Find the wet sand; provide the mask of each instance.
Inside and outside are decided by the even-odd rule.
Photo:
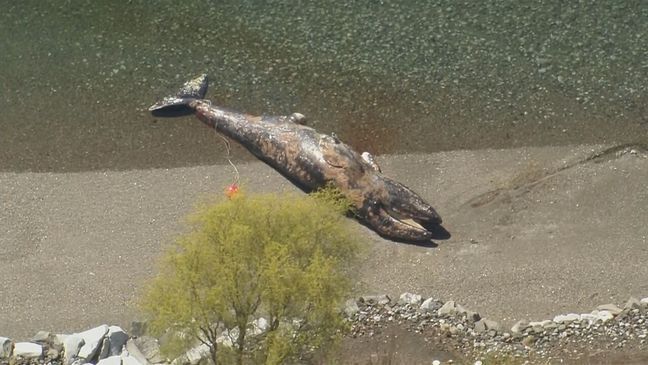
[[[377,156],[384,172],[415,189],[438,209],[452,237],[431,248],[387,241],[358,224],[360,238],[367,241],[366,257],[358,270],[357,293],[385,293],[396,295],[408,291],[446,300],[452,299],[488,318],[510,324],[519,319],[542,320],[559,313],[588,311],[603,303],[623,304],[629,296],[648,297],[648,261],[646,217],[648,213],[648,159],[641,150],[624,154],[616,150],[591,158],[608,147],[585,145]],[[129,322],[139,317],[132,304],[145,280],[155,272],[155,257],[183,228],[182,219],[196,202],[220,193],[232,178],[231,168],[225,164],[182,168],[66,173],[0,172],[0,194],[3,203],[0,242],[4,254],[0,257],[0,335],[24,340],[40,330],[66,333],[105,323],[129,326]],[[296,191],[280,175],[259,162],[239,164],[246,189],[251,192]]]

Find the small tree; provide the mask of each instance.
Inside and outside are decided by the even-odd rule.
[[[202,208],[191,220],[195,230],[182,237],[163,257],[160,274],[151,281],[142,299],[142,309],[151,316],[150,327],[158,336],[168,330],[185,334],[184,350],[191,341],[198,341],[209,346],[212,361],[216,364],[220,362],[242,364],[246,362],[273,364],[304,358],[315,350],[326,351],[335,343],[344,324],[339,309],[350,287],[348,269],[359,248],[348,222],[341,213],[349,207],[333,190],[327,189],[313,197],[265,195],[253,196],[238,195],[224,202]],[[263,331],[254,328],[251,323],[262,317],[268,321]],[[223,338],[231,341],[231,347],[219,345]]]

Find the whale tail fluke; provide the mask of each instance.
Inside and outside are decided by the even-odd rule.
[[[148,110],[155,115],[162,116],[175,116],[189,114],[193,112],[189,106],[190,102],[197,99],[203,99],[207,91],[208,85],[207,74],[203,74],[185,83],[179,91],[175,95],[166,97],[151,106]]]

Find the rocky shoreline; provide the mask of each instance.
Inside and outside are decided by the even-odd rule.
[[[519,321],[507,330],[496,322],[485,318],[453,301],[442,301],[410,293],[403,293],[396,301],[387,295],[364,296],[346,301],[344,312],[351,326],[350,337],[372,337],[378,335],[386,328],[393,325],[405,326],[409,331],[436,338],[438,343],[461,354],[463,358],[479,364],[486,359],[541,359],[546,362],[575,358],[596,351],[630,351],[648,352],[648,297],[642,299],[630,298],[622,307],[614,304],[602,304],[589,313],[573,313],[556,315],[553,319],[538,321]],[[204,345],[196,347],[177,359],[166,359],[160,353],[159,340],[145,335],[145,323],[134,322],[130,335],[120,327],[104,325],[82,332],[68,335],[40,331],[28,342],[15,342],[5,337],[0,337],[0,365],[34,364],[73,365],[93,364],[102,365],[148,365],[152,364],[195,365],[208,356],[208,350]],[[441,364],[437,359],[433,363]]]
[[[643,299],[631,298],[621,307],[614,304],[602,304],[589,313],[573,313],[556,315],[553,319],[537,321],[520,320],[509,329],[503,328],[499,323],[485,318],[453,301],[444,302],[430,298],[425,300],[419,295],[404,292],[396,302],[386,295],[361,297],[357,300],[351,300],[346,303],[345,311],[352,324],[351,337],[376,336],[386,327],[394,324],[405,325],[408,330],[428,336],[435,336],[449,349],[453,349],[476,362],[484,359],[511,358],[544,360],[574,359],[592,352],[605,351],[648,351],[648,297]]]

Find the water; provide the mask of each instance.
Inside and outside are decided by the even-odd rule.
[[[216,103],[251,113],[282,114],[298,111],[308,116],[317,130],[334,133],[356,148],[377,154],[583,143],[648,143],[648,3],[644,1],[530,1],[356,1],[346,2],[258,1],[168,1],[53,0],[41,1],[3,2],[0,21],[0,171],[69,171],[166,167],[225,163],[222,142],[192,118],[156,120],[144,109],[197,73],[208,72],[212,81],[208,97]],[[234,159],[250,159],[247,153],[235,149]]]

